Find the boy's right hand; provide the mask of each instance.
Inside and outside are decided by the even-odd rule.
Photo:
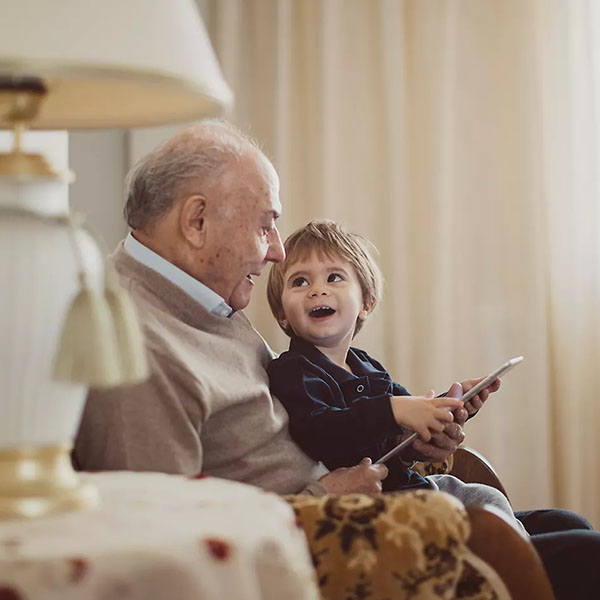
[[[419,437],[425,442],[429,442],[433,434],[441,432],[453,419],[453,415],[450,411],[463,406],[462,400],[450,397],[435,397],[432,391],[424,396],[419,397],[407,396],[392,396],[391,405],[394,417],[397,423],[418,433]]]

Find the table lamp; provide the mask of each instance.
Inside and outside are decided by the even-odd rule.
[[[193,0],[103,0],[97,3],[78,0],[3,0],[0,24],[0,128],[14,131],[13,152],[0,155],[0,424],[0,519],[38,516],[94,506],[97,501],[95,490],[81,484],[72,468],[69,454],[89,386],[115,386],[142,380],[148,375],[141,335],[130,300],[119,287],[114,273],[105,273],[102,257],[92,235],[68,209],[68,174],[55,172],[41,155],[25,153],[22,148],[23,130],[118,128],[183,122],[216,114],[232,102],[232,94],[223,79],[202,22]]]

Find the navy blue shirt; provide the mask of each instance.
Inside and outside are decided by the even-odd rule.
[[[383,366],[364,351],[356,348],[349,349],[346,361],[352,372],[337,365],[313,345],[297,337],[292,337],[289,350],[269,364],[268,371],[272,393],[280,400],[288,412],[290,433],[298,445],[312,458],[322,462],[330,469],[354,466],[367,456],[375,461],[389,449],[388,438],[393,438],[405,430],[395,422],[389,397],[410,394],[404,387],[394,382]],[[415,472],[409,470],[398,458],[392,458],[387,464],[390,472],[383,484],[386,491],[411,487],[429,487],[427,481]]]

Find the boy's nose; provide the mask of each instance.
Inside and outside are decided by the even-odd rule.
[[[328,295],[328,292],[326,288],[318,287],[317,288],[316,286],[311,289],[310,293],[310,297],[314,297],[320,295]]]

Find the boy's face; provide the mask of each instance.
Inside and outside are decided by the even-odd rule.
[[[361,287],[353,265],[341,257],[330,257],[312,252],[309,256],[289,265],[284,275],[284,284],[282,296],[282,303],[286,321],[297,335],[316,346],[332,348],[350,344],[358,318],[365,319],[368,313],[364,303]]]

